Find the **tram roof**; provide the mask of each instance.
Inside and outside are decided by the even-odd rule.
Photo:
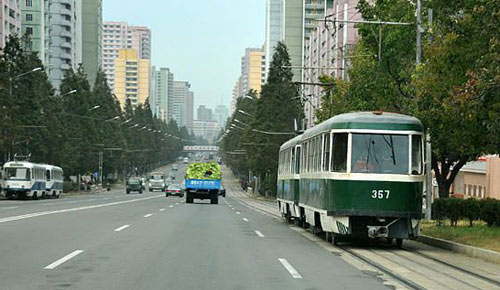
[[[280,146],[280,151],[288,148],[293,147],[299,144],[302,136],[300,135],[299,135],[287,141]]]
[[[328,131],[334,129],[357,129],[380,130],[411,131],[423,132],[423,126],[420,120],[414,117],[402,114],[382,112],[356,112],[351,113],[341,114],[333,117],[305,131],[301,138],[306,138],[311,137],[321,132]]]

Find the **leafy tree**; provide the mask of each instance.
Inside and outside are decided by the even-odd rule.
[[[286,46],[281,42],[277,44],[271,64],[267,83],[262,86],[260,97],[256,101],[255,119],[250,125],[254,129],[271,132],[294,132],[294,120],[301,120],[303,117],[303,108],[298,98],[298,88],[292,81],[293,74],[290,67],[290,58]],[[294,135],[268,135],[254,132],[246,137],[259,146],[249,146],[247,150],[249,160],[250,168],[259,175],[264,182],[264,190],[268,190],[275,194],[276,190],[278,155],[280,145],[292,137]],[[266,143],[266,147],[261,145]]]

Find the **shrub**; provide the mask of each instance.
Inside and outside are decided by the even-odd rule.
[[[462,205],[463,217],[468,219],[469,221],[469,226],[473,227],[473,221],[478,220],[480,217],[480,201],[476,199],[472,198],[468,198],[470,199],[465,199],[462,201]]]
[[[480,205],[480,218],[487,223],[488,226],[500,226],[500,200],[497,200],[489,198],[481,200]]]
[[[71,181],[64,181],[63,184],[63,192],[69,192],[78,190],[78,184]]]
[[[456,198],[449,198],[445,199],[445,208],[446,216],[450,219],[451,225],[456,227],[459,219],[461,219],[464,215],[464,209],[463,202],[464,200]]]

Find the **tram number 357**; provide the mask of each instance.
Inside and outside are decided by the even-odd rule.
[[[370,196],[374,199],[388,199],[390,195],[390,190],[372,190],[372,195]]]

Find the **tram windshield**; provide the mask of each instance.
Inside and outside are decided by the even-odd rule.
[[[373,134],[352,134],[352,147],[351,172],[358,173],[374,173],[397,174],[408,174],[409,168],[409,135]]]
[[[6,168],[5,171],[5,179],[8,180],[26,180],[31,178],[30,169],[28,168]]]

